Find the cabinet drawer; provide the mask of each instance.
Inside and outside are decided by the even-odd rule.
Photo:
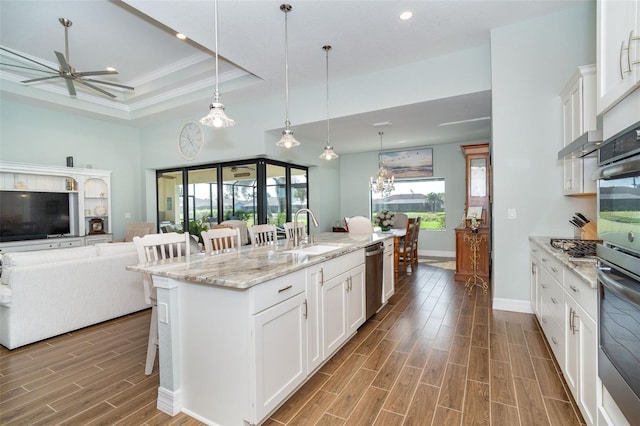
[[[540,260],[541,264],[555,279],[558,283],[563,284],[563,275],[564,268],[559,260],[547,252],[543,250],[540,255]]]
[[[68,240],[60,241],[59,246],[60,248],[79,247],[84,245],[82,239],[70,239]]]
[[[542,263],[542,258],[543,248],[537,244],[531,241],[530,246],[530,254],[533,259],[537,260],[538,263]]]
[[[364,263],[364,250],[360,249],[355,251],[328,261],[323,264],[323,281],[326,281],[334,277],[359,265]]]
[[[597,315],[597,291],[579,277],[573,273],[568,271],[565,275],[565,281],[564,286],[566,293],[570,295],[584,310],[593,319],[595,319]]]
[[[394,239],[388,239],[384,241],[384,252],[386,253],[394,250]]]
[[[541,324],[546,338],[553,351],[557,361],[562,366],[564,358],[564,292],[561,286],[556,282],[548,271],[542,268],[540,271],[540,279],[541,301],[540,314]]]
[[[255,286],[251,288],[250,308],[251,314],[257,313],[287,299],[305,291],[306,280],[304,269],[296,272],[286,275],[264,283]]]

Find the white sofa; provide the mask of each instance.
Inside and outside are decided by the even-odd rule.
[[[4,254],[0,290],[0,344],[11,349],[151,307],[144,302],[142,278],[141,273],[128,271],[124,267],[139,263],[136,249],[133,242],[103,243],[92,246]]]

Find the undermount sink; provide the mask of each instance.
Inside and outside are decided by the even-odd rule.
[[[320,255],[340,248],[340,246],[334,245],[313,245],[309,246],[290,250],[283,251],[283,253],[292,254],[312,256],[316,255]]]

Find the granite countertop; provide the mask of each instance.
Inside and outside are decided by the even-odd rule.
[[[569,269],[573,271],[578,276],[593,288],[597,288],[596,267],[596,263],[589,261],[572,261],[568,255],[563,251],[551,246],[550,241],[553,237],[531,236],[528,239],[536,243],[553,256]]]
[[[215,255],[191,254],[188,259],[183,257],[128,266],[127,270],[140,272],[203,284],[238,289],[246,289],[261,283],[358,250],[378,241],[394,238],[392,233],[373,233],[372,235],[352,236],[346,233],[327,233],[313,234],[313,242],[317,245],[335,245],[336,249],[323,254],[310,256],[305,254],[285,253],[293,248],[291,242],[280,240],[275,244],[257,247],[244,245],[240,250]]]

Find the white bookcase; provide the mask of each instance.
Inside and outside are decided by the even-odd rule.
[[[111,215],[111,171],[105,170],[6,162],[0,161],[0,189],[5,191],[40,192],[54,192],[69,193],[70,207],[69,211],[71,230],[70,234],[53,238],[34,240],[0,242],[0,250],[5,252],[70,247],[100,242],[111,241],[112,226]]]

